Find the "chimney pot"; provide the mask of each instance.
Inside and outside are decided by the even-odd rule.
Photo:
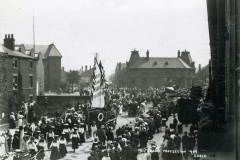
[[[13,34],[9,35],[11,34],[5,34],[4,43],[4,47],[9,48],[7,49],[14,50],[15,48],[15,41],[13,37]]]
[[[148,61],[149,59],[149,50],[146,51],[146,57]]]
[[[180,50],[178,50],[178,57],[180,57]]]

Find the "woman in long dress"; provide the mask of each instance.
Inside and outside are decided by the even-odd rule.
[[[79,134],[77,132],[77,128],[75,128],[73,133],[71,134],[72,144],[72,148],[75,153],[75,149],[79,148],[78,147],[79,138]]]
[[[67,143],[65,138],[62,136],[59,141],[59,150],[61,157],[60,155],[61,158],[65,156],[67,153],[66,143]]]
[[[47,145],[44,139],[42,139],[44,138],[40,139],[37,145],[38,153],[36,158],[38,159],[36,160],[43,160],[45,156],[45,150],[47,149]]]
[[[37,152],[37,148],[36,145],[33,140],[30,140],[28,143],[28,148],[30,156],[31,157],[35,156],[36,152]]]
[[[50,156],[50,160],[58,160],[60,157],[59,148],[59,144],[55,138],[50,146],[51,152]]]

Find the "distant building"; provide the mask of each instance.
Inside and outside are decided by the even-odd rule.
[[[116,67],[114,76],[113,80],[113,84],[116,84],[118,86],[124,86],[126,82],[125,81],[126,75],[125,77],[126,69],[126,65],[127,67],[126,63],[123,63],[119,62]]]
[[[85,71],[83,68],[83,66],[81,69],[79,73],[80,73],[79,76],[79,85],[80,89],[88,88],[90,86],[91,80],[93,73],[93,69],[90,65],[89,69],[86,65],[85,67]]]
[[[35,56],[38,57],[37,68],[37,82],[38,94],[44,94],[45,91],[58,91],[60,87],[61,81],[61,60],[62,56],[61,54],[54,44],[44,45],[34,45],[36,46],[29,44],[19,44],[17,49],[23,53],[28,54],[32,54],[34,51]]]
[[[209,65],[207,65],[203,67],[202,68],[200,64],[198,70],[196,74],[196,80],[197,78],[199,82],[200,80],[200,85],[204,87],[207,87],[209,84]]]
[[[115,77],[115,85],[119,87],[134,87],[145,88],[149,87],[160,88],[166,86],[176,85],[180,87],[191,87],[192,84],[195,77],[195,65],[191,58],[190,52],[186,51],[181,51],[183,52],[178,51],[178,57],[150,57],[148,50],[145,57],[140,57],[139,52],[135,50],[131,52],[130,60],[126,64],[122,63],[118,63],[116,68]]]
[[[69,72],[66,72],[64,67],[62,67],[61,72],[61,82],[63,83],[67,83],[67,73]]]
[[[2,73],[4,73],[3,78],[0,79],[6,79],[6,86],[5,90],[7,91],[8,103],[9,108],[11,111],[15,111],[17,109],[19,102],[23,100],[28,101],[34,99],[35,99],[36,93],[36,64],[37,60],[38,59],[33,56],[24,54],[20,52],[15,50],[15,40],[12,33],[11,35],[5,35],[5,36],[3,45],[0,45],[0,52],[2,61],[6,66],[1,69],[0,69]],[[4,62],[3,59],[3,54],[4,56]]]

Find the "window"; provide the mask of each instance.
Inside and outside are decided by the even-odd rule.
[[[29,75],[30,85],[31,88],[33,88],[33,76],[31,75]]]
[[[29,66],[30,69],[33,69],[33,61],[30,61]]]
[[[31,55],[31,51],[27,51],[29,50],[25,51],[25,54],[30,56]]]
[[[14,74],[13,77],[13,89],[18,89],[18,76]]]
[[[18,63],[17,59],[13,59],[13,68],[17,68],[18,67]]]

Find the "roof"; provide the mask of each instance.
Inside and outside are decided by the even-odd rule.
[[[7,48],[2,45],[0,45],[0,52],[6,53],[10,56],[23,58],[34,59],[35,59],[35,58],[22,53],[18,51],[11,50]]]
[[[128,64],[124,63],[119,62],[118,64],[117,62],[117,66],[116,69],[118,70],[122,70],[126,69],[127,65]]]
[[[80,74],[81,77],[86,77],[94,75],[93,74],[93,68],[90,69],[81,73]]]
[[[187,64],[180,58],[170,57],[150,57],[148,61],[145,57],[140,57],[138,61],[133,64],[130,65],[130,68],[184,68],[191,69],[191,67]]]
[[[62,57],[62,56],[58,50],[55,46],[54,44],[50,44],[48,45],[35,45],[35,52],[38,53],[42,53],[46,59],[47,56],[48,57]],[[23,45],[25,48],[25,50],[31,50],[33,49],[33,45],[31,44],[23,44]]]

